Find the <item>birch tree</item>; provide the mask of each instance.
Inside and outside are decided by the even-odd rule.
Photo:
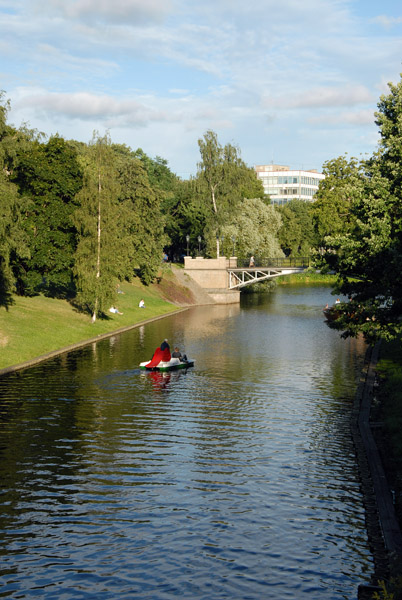
[[[74,222],[78,232],[78,242],[75,261],[75,271],[77,286],[77,303],[92,314],[92,323],[99,316],[106,313],[115,298],[117,278],[119,270],[120,241],[119,222],[119,192],[118,177],[114,163],[114,157],[109,136],[100,137],[95,133],[93,138],[84,157],[84,185],[78,196],[80,207],[75,211]]]

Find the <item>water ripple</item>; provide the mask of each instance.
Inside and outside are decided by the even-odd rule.
[[[349,429],[351,403],[364,350],[340,339],[322,323],[316,295],[294,298],[289,289],[255,308],[251,299],[249,308],[218,307],[200,308],[135,331],[61,358],[0,380],[1,485],[0,596],[9,598],[82,599],[171,599],[180,597],[198,600],[316,598],[320,600],[355,597],[358,583],[367,578],[371,568],[358,475]],[[142,372],[132,364],[144,360],[163,337],[175,338],[197,361],[195,370],[165,374]],[[233,352],[240,339],[244,341],[240,352]]]

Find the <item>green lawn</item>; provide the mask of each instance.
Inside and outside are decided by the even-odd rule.
[[[13,305],[7,310],[0,306],[0,369],[18,364],[42,355],[124,327],[128,327],[145,320],[177,310],[176,306],[162,299],[154,287],[143,287],[138,280],[132,283],[121,283],[121,289],[124,293],[117,296],[116,307],[124,314],[120,315],[109,313],[108,318],[91,323],[90,316],[78,312],[66,301],[39,296],[31,298],[15,297]],[[145,301],[145,308],[139,309],[138,304],[142,297]]]
[[[332,274],[323,274],[312,269],[309,269],[304,272],[288,275],[282,277],[278,277],[276,280],[280,285],[303,284],[329,284],[334,285],[336,281],[336,276]]]

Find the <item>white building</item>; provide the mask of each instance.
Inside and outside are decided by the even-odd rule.
[[[272,204],[282,205],[296,199],[310,202],[314,200],[314,196],[318,189],[318,185],[325,177],[325,175],[317,172],[317,170],[292,170],[287,166],[270,164],[272,165],[261,165],[255,166],[255,170],[259,179],[261,179],[264,189],[264,193],[270,196]]]

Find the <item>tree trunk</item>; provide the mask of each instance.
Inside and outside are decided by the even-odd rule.
[[[98,213],[97,236],[97,249],[96,278],[99,279],[100,277],[100,267],[101,235],[101,179],[100,168],[98,174]],[[92,317],[92,323],[94,323],[96,319],[98,308],[98,296],[96,294],[94,311]]]
[[[215,196],[215,186],[214,186],[212,187],[211,188],[211,192],[213,208],[215,213],[217,213],[217,208]]]

